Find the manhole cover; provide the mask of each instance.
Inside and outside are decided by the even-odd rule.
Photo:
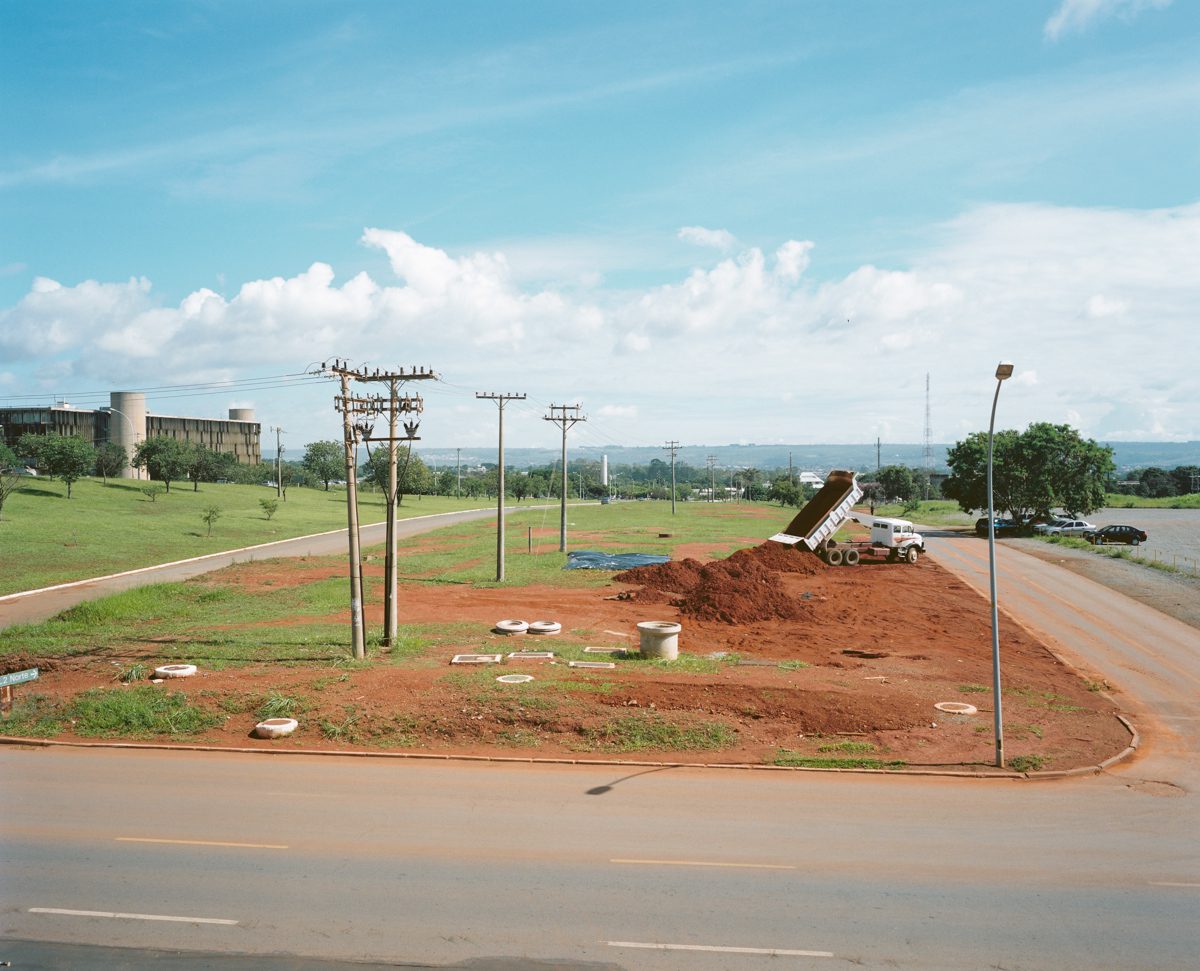
[[[939,702],[934,705],[935,708],[941,711],[949,713],[967,715],[973,715],[977,713],[978,709],[974,706],[966,703],[956,702]]]
[[[507,684],[516,684],[529,682],[534,680],[533,676],[521,674],[508,674],[496,678],[496,681]]]

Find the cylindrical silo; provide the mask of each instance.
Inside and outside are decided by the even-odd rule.
[[[123,447],[128,458],[132,459],[137,445],[144,441],[146,434],[146,411],[145,394],[141,392],[110,392],[109,440]],[[121,473],[121,478],[142,478],[141,470],[128,465]]]
[[[601,468],[601,485],[607,487],[609,482],[608,471],[608,462],[607,455],[602,455]]]
[[[230,421],[243,421],[252,422],[256,420],[255,415],[255,410],[252,408],[229,408],[228,415]]]

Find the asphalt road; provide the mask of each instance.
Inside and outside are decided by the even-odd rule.
[[[156,963],[163,953],[278,955],[478,968],[827,968],[849,964],[905,969],[1162,969],[1195,967],[1200,945],[1200,819],[1196,806],[1200,744],[1200,658],[1194,629],[1049,564],[1000,548],[1000,595],[1003,608],[1047,637],[1067,660],[1109,679],[1121,707],[1147,732],[1142,755],[1101,775],[1042,782],[738,770],[700,770],[105,750],[0,748],[0,929],[7,946],[36,949],[36,942],[131,948],[98,954]],[[968,537],[933,536],[931,554],[971,583],[986,590],[986,545]],[[1087,617],[1074,608],[1081,597],[1097,604]]]

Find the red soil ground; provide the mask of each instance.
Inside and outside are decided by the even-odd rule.
[[[437,754],[768,764],[783,750],[815,757],[863,757],[924,767],[986,767],[992,760],[990,616],[986,601],[927,558],[914,565],[863,564],[833,569],[811,554],[769,542],[716,561],[687,558],[618,574],[608,587],[491,589],[411,582],[401,588],[403,624],[453,625],[454,633],[414,658],[374,657],[366,666],[256,665],[213,671],[183,645],[133,641],[120,651],[122,664],[139,657],[156,664],[188,659],[202,668],[199,676],[164,684],[226,714],[224,725],[195,739],[204,744],[283,749],[376,749]],[[1035,756],[1047,770],[1094,765],[1125,748],[1130,734],[1115,716],[1119,705],[1099,686],[1063,664],[1022,627],[1004,616],[1006,754]],[[562,662],[508,661],[503,672],[448,666],[454,653],[552,649],[567,644],[637,649],[637,622],[675,619],[683,625],[679,648],[689,658],[725,655],[726,662],[700,672],[695,665],[618,665],[617,670],[574,670]],[[606,746],[617,720],[631,716],[665,721],[684,729],[723,725],[731,740],[717,749],[661,748],[618,753]],[[249,562],[195,582],[277,589],[340,575],[340,565],[332,560]],[[94,685],[113,685],[114,654],[65,659],[8,658],[5,669],[37,664],[44,670],[38,690],[63,699]],[[270,689],[306,698],[300,731],[286,740],[263,741],[250,737],[257,705]],[[498,635],[491,627],[500,618],[554,619],[564,627],[560,638]],[[536,686],[498,686],[493,677],[516,669],[534,674]],[[963,702],[979,708],[975,715],[950,714],[934,708],[938,702]],[[381,607],[368,605],[368,625],[381,625]]]

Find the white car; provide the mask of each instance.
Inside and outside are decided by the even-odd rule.
[[[1034,533],[1040,535],[1046,535],[1072,521],[1064,518],[1055,518],[1048,522],[1036,524],[1033,528]]]
[[[1080,536],[1089,531],[1095,531],[1098,527],[1084,520],[1064,520],[1059,523],[1054,524],[1044,531],[1044,535],[1055,536]]]

